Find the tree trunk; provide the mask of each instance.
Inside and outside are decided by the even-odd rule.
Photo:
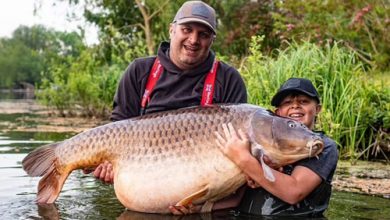
[[[141,25],[145,33],[146,42],[148,50],[148,54],[151,55],[155,54],[155,43],[153,37],[153,33],[151,25],[151,19],[162,10],[169,1],[170,0],[165,1],[157,10],[150,14],[148,12],[145,7],[140,0],[135,0],[136,3],[144,19],[144,23],[145,24]]]

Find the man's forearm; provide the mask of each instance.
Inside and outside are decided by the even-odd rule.
[[[213,211],[220,210],[224,209],[237,207],[241,201],[241,198],[242,200],[244,194],[247,187],[245,184],[244,186],[240,187],[236,192],[222,199],[215,202],[212,208]]]

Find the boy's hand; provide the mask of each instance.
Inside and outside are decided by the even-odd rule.
[[[222,124],[222,125],[224,132],[224,137],[220,134],[217,132],[215,132],[217,138],[216,142],[219,147],[224,154],[235,163],[239,165],[241,161],[245,160],[248,156],[251,156],[250,151],[250,144],[248,139],[245,133],[240,129],[238,130],[238,134],[231,123],[226,124]]]

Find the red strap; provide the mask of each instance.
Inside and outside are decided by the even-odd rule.
[[[154,88],[156,84],[158,79],[159,79],[162,72],[163,72],[163,68],[158,58],[156,58],[149,75],[144,94],[142,98],[141,107],[144,108],[146,107],[150,99],[150,95]]]
[[[154,88],[163,71],[163,68],[158,58],[156,58],[148,78],[145,91],[144,94],[142,98],[141,105],[142,109],[146,108],[147,104],[150,100],[150,95]],[[214,87],[217,69],[219,64],[219,63],[215,58],[213,65],[211,69],[206,77],[202,95],[201,106],[211,105],[213,101]]]
[[[202,95],[201,106],[204,106],[211,105],[213,101],[214,87],[217,69],[219,64],[219,62],[215,59],[212,67],[206,78],[204,85],[203,91]]]

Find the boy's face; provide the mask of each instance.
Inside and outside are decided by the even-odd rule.
[[[302,123],[310,129],[314,129],[315,119],[316,115],[321,111],[321,105],[314,99],[306,95],[302,94],[293,94],[285,97],[277,108],[275,112],[277,115],[290,118],[294,120]]]

